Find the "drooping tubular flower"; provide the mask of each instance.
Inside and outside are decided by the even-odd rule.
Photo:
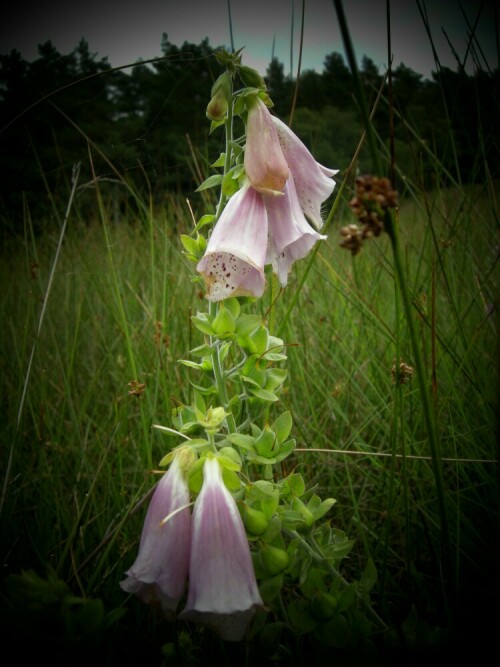
[[[267,213],[261,196],[247,183],[231,197],[215,226],[211,235],[204,255],[197,266],[197,270],[203,275],[206,286],[206,298],[211,301],[218,301],[229,297],[251,295],[259,298],[263,293],[265,284],[264,269],[266,256],[268,229]]]
[[[119,584],[124,591],[135,594],[145,603],[159,601],[165,612],[173,612],[184,592],[188,573],[191,532],[191,515],[189,507],[189,490],[181,466],[184,450],[189,457],[190,452],[182,449],[174,458],[169,469],[160,480],[151,500],[142,531],[138,555],[132,567],[126,572],[127,578]]]
[[[306,256],[318,239],[326,239],[326,236],[321,235],[308,224],[301,207],[297,194],[293,177],[287,180],[283,197],[264,197],[268,217],[269,235],[266,264],[272,264],[273,270],[277,275],[282,286],[286,286],[289,271],[293,262]]]
[[[321,229],[323,222],[321,216],[321,204],[330,196],[334,189],[336,183],[332,178],[338,171],[323,166],[317,162],[304,144],[292,131],[288,126],[275,116],[270,116],[276,128],[281,148],[293,178],[301,208],[306,216],[317,229]]]
[[[253,188],[260,192],[272,195],[279,195],[283,193],[286,182],[289,176],[289,168],[281,147],[276,126],[273,122],[273,118],[265,104],[259,97],[255,96],[248,101],[249,106],[246,129],[246,144],[244,158],[244,166],[246,174]]]
[[[203,486],[194,506],[192,532],[188,596],[186,606],[179,617],[204,624],[215,630],[225,640],[238,641],[243,638],[245,631],[257,608],[263,606],[256,580],[244,525],[234,499],[224,484],[220,465],[216,458],[206,458],[203,469]]]

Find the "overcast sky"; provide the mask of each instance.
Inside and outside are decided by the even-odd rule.
[[[4,0],[1,16],[0,35],[0,53],[7,53],[16,47],[29,62],[37,57],[37,45],[50,39],[61,53],[70,53],[84,36],[87,40],[91,51],[107,58],[112,66],[118,66],[161,55],[161,35],[166,32],[170,42],[180,45],[185,41],[197,44],[207,36],[212,47],[230,45],[227,0],[90,0],[75,2],[47,0],[36,3],[26,0]],[[290,48],[293,14],[293,71],[297,68],[302,0],[230,0],[235,48],[245,47],[242,61],[264,73],[273,53],[285,66],[285,72],[289,74],[291,65]],[[460,59],[465,55],[468,26],[474,24],[481,6],[482,10],[477,27],[479,42],[491,68],[498,67],[495,21],[495,2],[491,0],[425,0],[433,37],[441,64],[456,69],[456,61],[443,33],[443,28]],[[435,67],[431,47],[415,0],[391,0],[392,51],[395,67],[401,62],[427,77]],[[386,0],[344,0],[344,7],[358,59],[366,53],[383,70],[387,64]],[[325,55],[334,51],[344,53],[332,0],[305,0],[305,27],[302,68],[322,71]]]

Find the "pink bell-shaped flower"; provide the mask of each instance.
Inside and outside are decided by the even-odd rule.
[[[234,499],[223,482],[221,468],[217,459],[208,457],[203,466],[203,486],[194,506],[188,596],[186,606],[179,618],[204,624],[213,628],[224,640],[235,641],[242,640],[246,629],[256,610],[263,605],[256,581],[248,541],[243,523]]]
[[[282,150],[294,181],[300,205],[305,215],[318,230],[324,225],[321,216],[321,205],[331,194],[336,186],[332,178],[338,171],[323,166],[317,162],[304,144],[292,131],[288,126],[275,116],[270,116],[276,128]]]
[[[253,188],[246,184],[231,197],[215,226],[209,239],[205,253],[197,266],[197,270],[203,275],[206,286],[206,298],[212,302],[235,296],[251,296],[260,297],[264,290],[265,283],[264,268],[266,256],[268,229],[267,213],[261,196]]]
[[[184,592],[188,573],[190,550],[191,513],[189,507],[189,490],[180,465],[181,453],[173,459],[169,469],[160,480],[152,498],[145,520],[141,536],[138,555],[132,567],[126,572],[127,578],[119,584],[124,591],[135,594],[145,603],[160,601],[165,612],[173,612]]]
[[[253,188],[260,192],[273,195],[280,195],[283,191],[289,175],[289,168],[281,147],[273,117],[264,103],[259,97],[255,96],[250,103],[251,105],[248,111],[246,134],[246,144],[244,158],[244,166],[246,174]]]
[[[294,183],[294,179],[290,177],[287,182],[283,197],[264,197],[268,218],[269,234],[266,264],[272,264],[273,270],[277,275],[282,286],[286,286],[289,272],[293,262],[306,256],[318,239],[326,239],[326,236],[321,235],[312,228],[308,223],[301,208]]]

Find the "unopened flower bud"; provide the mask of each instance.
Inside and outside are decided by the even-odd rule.
[[[216,81],[212,87],[211,94],[211,99],[206,110],[206,114],[209,119],[215,121],[220,121],[224,119],[227,112],[229,99],[231,95],[231,81],[228,73],[224,72]]]
[[[289,556],[287,552],[280,548],[272,546],[268,544],[264,544],[260,552],[260,557],[262,565],[267,574],[271,576],[275,576],[284,570],[288,566],[289,560]]]
[[[251,68],[246,66],[240,65],[238,69],[239,75],[245,86],[249,87],[256,88],[266,89],[266,85],[263,79],[257,71]]]
[[[337,600],[330,594],[320,591],[316,591],[313,595],[310,602],[310,607],[311,615],[317,620],[322,622],[327,621],[333,617],[337,610],[338,606]]]
[[[265,513],[249,506],[245,505],[243,512],[243,519],[245,527],[250,534],[255,535],[261,535],[266,529],[268,527],[269,521]]]

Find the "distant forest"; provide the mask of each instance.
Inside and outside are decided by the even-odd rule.
[[[55,197],[66,198],[73,163],[82,162],[82,183],[93,178],[91,169],[104,182],[118,179],[115,170],[160,203],[167,193],[180,192],[189,197],[222,149],[222,130],[210,134],[205,112],[213,82],[222,71],[207,40],[199,44],[172,45],[164,33],[161,46],[165,59],[151,64],[138,64],[126,70],[113,70],[106,59],[91,53],[85,39],[68,55],[60,54],[50,41],[39,46],[39,59],[27,63],[16,50],[0,57],[0,217],[3,222],[22,217],[23,206],[42,213]],[[406,178],[397,185],[403,190],[407,181],[430,187],[429,150],[438,157],[445,179],[476,182],[499,176],[499,69],[478,71],[473,76],[446,68],[433,73],[431,81],[401,63],[392,73],[395,151],[396,161]],[[350,72],[341,54],[333,52],[325,57],[323,72],[303,71],[300,77],[293,128],[323,164],[345,171],[363,131]],[[266,81],[274,106],[273,112],[288,122],[296,82],[285,75],[283,64],[274,58],[267,68]],[[373,104],[384,77],[368,56],[362,57],[360,69],[369,104]],[[387,85],[373,119],[382,150],[388,151],[390,118]],[[359,172],[371,169],[366,152],[360,154]]]

